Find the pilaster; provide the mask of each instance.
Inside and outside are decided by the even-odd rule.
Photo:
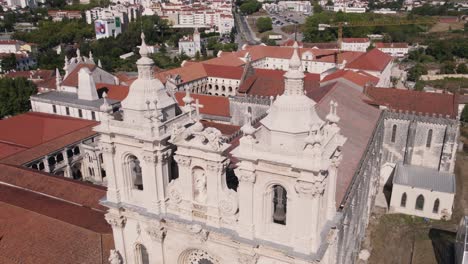
[[[256,179],[256,174],[253,167],[248,168],[248,164],[242,163],[241,164],[237,173],[239,178],[238,194],[239,198],[239,208],[242,208],[239,211],[239,228],[238,232],[240,236],[249,239],[253,239],[254,235],[254,211],[253,213],[254,197],[253,192]]]

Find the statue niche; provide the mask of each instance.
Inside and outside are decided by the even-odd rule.
[[[206,203],[207,195],[207,181],[204,168],[199,167],[195,167],[192,169],[193,185],[193,193],[194,199],[197,203],[204,204]]]

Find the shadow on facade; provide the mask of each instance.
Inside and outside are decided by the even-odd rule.
[[[429,232],[429,236],[432,241],[433,248],[436,259],[438,264],[450,264],[455,263],[455,252],[454,245],[456,234],[457,233],[439,229],[431,228]]]

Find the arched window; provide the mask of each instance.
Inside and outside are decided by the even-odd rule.
[[[391,138],[391,142],[394,143],[396,139],[397,125],[393,125],[392,130]]]
[[[136,156],[130,155],[128,158],[128,164],[130,172],[130,174],[134,189],[143,190],[142,170],[140,164],[140,162]]]
[[[424,199],[423,195],[419,195],[416,200],[415,209],[418,210],[423,210],[424,206]]]
[[[274,185],[273,188],[273,222],[279,224],[286,225],[287,200],[287,192],[285,188],[279,185]]]
[[[400,206],[402,207],[406,207],[407,195],[408,194],[404,193],[403,194],[401,198],[401,201]]]
[[[58,162],[62,162],[64,159],[63,155],[64,154],[61,153],[57,154],[56,158],[57,162],[58,164]]]
[[[135,249],[135,263],[138,264],[149,264],[149,255],[147,250],[145,246],[141,244],[136,244]]]
[[[433,130],[431,129],[429,129],[427,136],[426,147],[429,148],[431,147],[432,139]]]
[[[77,145],[73,150],[74,155],[76,155],[80,154],[80,149]]]
[[[433,213],[438,213],[439,211],[439,207],[440,203],[439,199],[436,199],[434,203],[433,209]]]

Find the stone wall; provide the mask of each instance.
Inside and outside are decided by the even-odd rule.
[[[245,117],[249,107],[250,107],[252,114],[252,118],[254,121],[260,117],[263,117],[269,108],[271,103],[271,98],[266,97],[248,96],[242,97],[229,97],[230,103],[231,124],[241,126],[245,123]]]
[[[359,252],[361,241],[363,240],[368,223],[371,210],[374,204],[375,198],[377,194],[379,182],[380,154],[383,136],[383,123],[384,114],[382,114],[374,131],[373,136],[366,149],[365,155],[361,160],[360,165],[353,178],[353,180],[343,201],[341,201],[340,210],[342,214],[342,222],[339,228],[338,252],[337,263],[354,263]]]

